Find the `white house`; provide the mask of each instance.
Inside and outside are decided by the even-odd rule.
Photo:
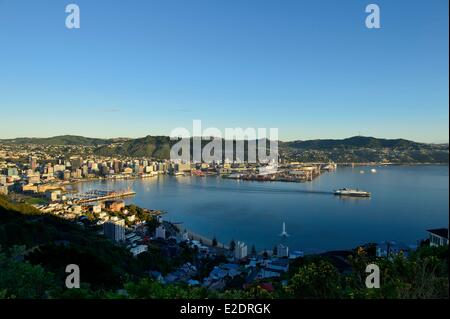
[[[429,234],[430,246],[434,247],[438,247],[448,245],[449,243],[449,235],[448,228],[439,228],[441,229],[436,229],[426,230]]]
[[[148,250],[148,246],[146,245],[137,245],[137,246],[130,248],[130,252],[134,255],[132,256],[136,256]]]

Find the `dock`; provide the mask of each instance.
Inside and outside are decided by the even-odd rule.
[[[115,191],[92,190],[88,192],[74,195],[73,197],[73,201],[78,204],[100,201],[108,200],[118,198],[133,196],[137,193],[131,190]]]

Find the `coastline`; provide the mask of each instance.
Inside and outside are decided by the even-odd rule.
[[[213,239],[210,238],[199,234],[192,231],[178,224],[175,224],[169,221],[166,221],[169,223],[174,227],[178,229],[181,232],[187,232],[188,234],[189,239],[198,241],[209,247],[214,247],[213,245]],[[215,247],[225,249],[229,249],[229,246],[217,241],[217,246],[215,246]]]
[[[263,237],[257,237],[253,242],[253,238],[237,238],[232,232],[229,224],[227,224],[223,232],[210,231],[208,226],[204,227],[194,227],[197,225],[196,221],[198,218],[196,213],[194,216],[187,215],[183,213],[181,208],[181,213],[177,210],[178,214],[173,215],[171,214],[172,210],[167,208],[164,209],[164,202],[158,201],[146,201],[138,200],[140,207],[146,207],[154,209],[158,207],[162,207],[167,213],[167,221],[170,222],[170,219],[175,219],[175,221],[179,221],[184,223],[189,221],[189,227],[193,227],[194,230],[190,229],[187,229],[184,224],[176,224],[179,229],[183,230],[186,228],[191,238],[195,240],[200,240],[206,245],[212,245],[212,236],[216,235],[221,238],[223,242],[218,246],[227,246],[225,243],[229,240],[233,239],[238,240],[242,240],[248,244],[249,246],[254,243],[259,249],[264,247],[269,248],[273,246],[273,243]],[[295,250],[300,249],[309,254],[309,252],[323,252],[331,250],[341,249],[345,249],[348,247],[352,247],[361,243],[365,243],[371,241],[380,242],[387,239],[393,238],[397,239],[402,242],[414,244],[417,238],[421,236],[421,233],[425,228],[435,226],[430,224],[422,227],[418,230],[415,230],[413,236],[403,235],[398,236],[394,234],[396,236],[388,235],[385,237],[377,237],[376,234],[371,234],[374,236],[359,236],[357,235],[353,236],[356,240],[352,240],[352,236],[346,236],[350,238],[347,240],[339,240],[340,244],[331,242],[331,247],[325,243],[311,243],[309,239],[305,241],[305,239],[300,239],[305,236],[299,233],[295,237],[294,243],[289,247]],[[270,236],[276,236],[272,228],[272,226],[264,225],[265,228]],[[237,225],[239,229],[243,229],[243,231],[248,231],[249,227],[245,225]],[[328,200],[325,198],[317,197],[318,200],[313,201],[319,203]],[[431,166],[441,167],[444,169],[449,165],[442,165],[432,164]],[[355,201],[355,209],[360,209],[356,206],[358,205],[361,207],[360,201]],[[167,185],[171,186],[172,183],[176,183],[176,177],[169,179],[173,181]],[[135,189],[139,196],[144,190],[138,188],[139,189]],[[293,196],[298,193],[296,191],[294,195],[294,193],[290,192],[286,195]],[[370,215],[372,214],[366,214],[368,219],[375,218],[374,215],[371,218]],[[166,175],[168,176],[163,176],[163,178],[174,177],[170,175]],[[381,194],[377,197],[380,201],[382,199]],[[339,202],[335,208],[339,210]],[[293,223],[287,220],[289,223],[288,228]],[[218,223],[218,221],[214,219],[213,223]],[[330,218],[335,218],[335,215],[331,215]],[[324,227],[328,227],[328,223],[326,223]],[[440,223],[436,223],[436,227],[440,225]],[[349,170],[350,168],[346,166],[346,170]],[[305,217],[310,219],[315,217]],[[278,229],[275,229],[275,232],[278,232]],[[193,183],[197,179],[193,179]],[[194,217],[191,221],[190,217]],[[306,225],[306,222],[301,223]],[[420,168],[418,172],[422,171]],[[314,197],[308,196],[312,199]],[[223,210],[222,208],[221,212],[224,213]],[[346,218],[344,214],[342,217]],[[117,185],[123,185],[121,183]],[[140,186],[140,183],[136,184]],[[297,194],[303,194],[302,192]],[[204,235],[205,232],[208,235]],[[312,236],[316,238],[316,235]],[[264,244],[260,244],[261,241]],[[154,194],[156,197],[157,193]],[[356,176],[360,176],[359,174]],[[262,208],[263,210],[266,208]],[[378,202],[382,203],[381,201]]]

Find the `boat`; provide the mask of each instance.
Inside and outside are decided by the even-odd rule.
[[[377,173],[377,170],[374,168],[372,168],[371,171],[371,173]]]
[[[370,197],[372,193],[356,189],[340,188],[342,189],[335,190],[334,193],[335,195],[342,196],[361,197]]]

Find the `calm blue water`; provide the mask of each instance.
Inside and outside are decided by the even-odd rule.
[[[396,240],[409,244],[416,244],[418,239],[426,237],[425,229],[443,227],[448,227],[449,195],[449,166],[392,166],[390,167],[376,167],[377,173],[373,174],[368,167],[357,168],[339,167],[337,171],[323,174],[311,183],[258,182],[230,180],[217,177],[183,177],[161,176],[157,178],[141,180],[101,181],[76,185],[82,191],[93,189],[122,189],[130,186],[138,194],[126,201],[143,207],[168,211],[165,219],[175,222],[182,222],[188,228],[197,233],[210,237],[215,236],[221,242],[228,243],[232,239],[244,241],[249,245],[255,244],[257,250],[270,249],[279,242],[282,223],[286,222],[287,230],[290,235],[287,240],[291,249],[302,249],[306,252],[316,252],[325,250],[351,248],[363,243]],[[342,187],[353,187],[372,192],[372,199],[345,199],[334,196],[330,191]],[[364,170],[366,174],[360,174],[360,170]]]

